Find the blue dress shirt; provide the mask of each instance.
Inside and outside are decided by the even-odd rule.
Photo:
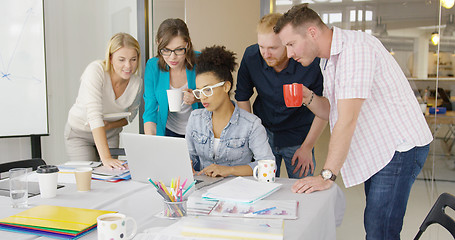
[[[308,133],[315,115],[306,107],[290,108],[286,107],[283,94],[283,84],[300,83],[307,87],[320,96],[322,95],[323,85],[323,77],[319,65],[320,59],[316,58],[308,67],[304,67],[299,63],[292,59],[290,59],[287,67],[280,72],[276,72],[273,68],[268,66],[260,53],[258,43],[246,48],[238,73],[237,83],[235,97],[236,101],[248,101],[253,94],[253,88],[256,88],[258,95],[253,105],[253,112],[261,119],[263,124],[268,130],[272,132],[274,137],[273,141],[275,146],[280,147],[288,147],[302,144]]]

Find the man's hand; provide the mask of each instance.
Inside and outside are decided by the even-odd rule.
[[[302,175],[306,177],[309,173],[313,173],[314,171],[314,164],[312,158],[312,149],[306,149],[305,147],[301,146],[301,147],[297,149],[292,158],[291,163],[294,167],[296,159],[297,163],[294,169],[293,173],[295,174],[300,168],[300,172],[299,177],[302,177]]]
[[[320,191],[328,189],[332,186],[333,182],[333,181],[329,180],[325,180],[319,175],[317,176],[312,176],[297,180],[291,188],[292,192],[297,193],[311,193],[316,191]]]
[[[231,175],[231,167],[229,166],[224,166],[215,164],[211,164],[211,165],[201,170],[198,174],[199,175],[204,174],[211,177],[220,177],[218,176],[226,177],[230,175]]]

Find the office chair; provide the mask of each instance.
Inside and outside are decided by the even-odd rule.
[[[449,216],[445,212],[445,207],[449,207],[455,210],[455,196],[451,195],[447,193],[444,193],[440,195],[421,225],[419,231],[414,239],[415,240],[419,239],[428,226],[434,223],[438,223],[448,230],[455,239],[455,221]]]
[[[11,169],[14,168],[31,168],[34,170],[36,170],[38,166],[42,165],[46,165],[46,163],[43,159],[39,158],[33,158],[31,159],[23,160],[5,163],[0,164],[0,173],[7,172]]]

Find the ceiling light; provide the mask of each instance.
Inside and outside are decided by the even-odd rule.
[[[441,0],[441,2],[440,0],[441,4],[444,8],[449,9],[453,7],[455,2],[455,0]]]
[[[430,39],[433,45],[435,45],[435,46],[439,44],[440,37],[439,36],[438,32],[433,32],[431,36],[431,39]]]

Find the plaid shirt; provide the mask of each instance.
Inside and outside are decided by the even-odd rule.
[[[347,157],[341,172],[346,187],[357,185],[367,180],[390,162],[399,145],[423,146],[429,144],[433,138],[414,94],[408,82],[399,65],[378,39],[368,34],[358,31],[344,30],[334,27],[331,48],[330,59],[321,59],[320,65],[324,78],[324,88],[323,95],[329,100],[331,108],[329,118],[331,132],[338,119],[337,103],[339,99],[351,99],[356,98],[365,99],[361,109]]]

